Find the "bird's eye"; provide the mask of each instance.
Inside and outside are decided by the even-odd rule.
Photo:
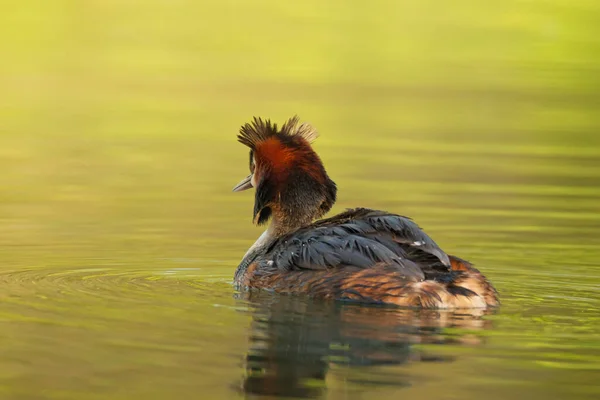
[[[254,157],[254,152],[252,151],[250,151],[250,153],[249,168],[251,173],[254,173],[255,166]]]

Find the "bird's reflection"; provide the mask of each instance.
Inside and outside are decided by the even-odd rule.
[[[316,301],[292,296],[281,296],[268,293],[253,292],[239,295],[241,299],[250,303],[252,321],[249,338],[249,349],[245,359],[245,374],[241,389],[247,394],[303,398],[320,398],[324,393],[326,377],[331,364],[362,367],[403,364],[410,362],[450,362],[453,358],[433,355],[414,349],[413,344],[432,343],[436,344],[459,343],[474,345],[480,344],[483,339],[475,332],[488,328],[491,322],[482,318],[484,312],[475,310],[448,311],[416,310],[354,304]],[[445,333],[446,328],[460,328],[468,330],[469,334],[458,334],[460,329],[451,334]],[[395,375],[394,385],[409,385],[407,381]]]

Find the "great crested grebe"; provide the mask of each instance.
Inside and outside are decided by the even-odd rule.
[[[292,117],[279,128],[268,120],[257,118],[241,127],[238,141],[250,148],[250,174],[233,188],[235,192],[255,187],[254,223],[261,225],[271,221],[267,229],[247,252],[236,271],[234,281],[239,288],[267,289],[280,293],[306,294],[318,298],[390,304],[412,307],[433,308],[485,308],[499,305],[497,292],[488,280],[467,261],[447,254],[409,218],[387,212],[363,208],[352,209],[332,217],[313,222],[328,212],[336,200],[337,186],[329,177],[319,157],[310,146],[317,137],[316,129],[307,124],[299,124],[298,117]]]

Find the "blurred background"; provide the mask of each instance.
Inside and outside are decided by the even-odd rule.
[[[268,0],[24,1],[4,0],[0,17],[0,295],[0,390],[9,398],[159,398],[202,391],[222,399],[244,395],[235,386],[244,372],[238,363],[246,349],[250,305],[234,299],[230,282],[237,263],[262,230],[251,225],[252,193],[231,193],[232,186],[248,173],[247,150],[235,138],[240,125],[257,115],[282,122],[296,113],[321,132],[315,146],[340,191],[334,212],[356,206],[379,208],[413,217],[446,250],[474,261],[499,288],[504,304],[488,347],[468,352],[464,367],[428,367],[440,389],[409,376],[410,389],[375,383],[367,370],[352,388],[340,370],[325,382],[330,398],[409,391],[412,397],[473,398],[483,393],[490,398],[592,398],[600,393],[592,375],[600,369],[600,272],[600,3],[593,0],[318,1],[288,2]]]

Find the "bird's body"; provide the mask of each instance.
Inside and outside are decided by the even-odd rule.
[[[241,128],[240,141],[251,148],[250,167],[252,174],[238,185],[234,191],[256,187],[254,218],[256,223],[264,223],[271,217],[271,225],[245,255],[235,274],[235,284],[242,289],[267,289],[281,293],[304,294],[317,298],[390,304],[402,306],[430,308],[485,308],[499,305],[497,292],[484,276],[468,262],[447,254],[420,228],[409,218],[387,212],[362,208],[353,209],[329,218],[311,222],[327,212],[335,202],[336,186],[327,175],[321,161],[309,145],[317,133],[308,125],[299,125],[294,117],[278,130],[276,125],[257,119]]]

